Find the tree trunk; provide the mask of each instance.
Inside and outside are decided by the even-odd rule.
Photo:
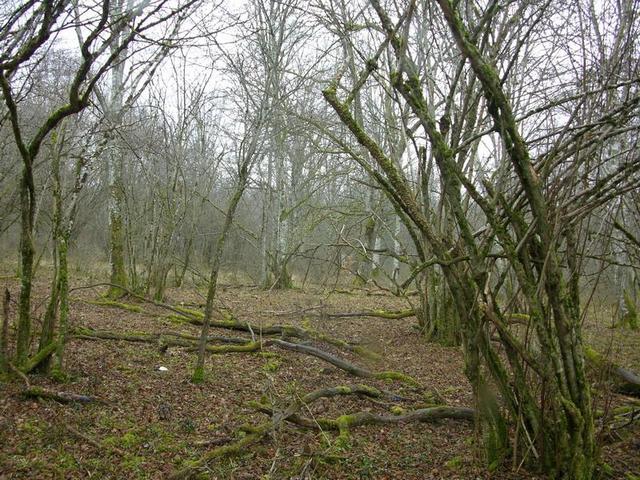
[[[21,286],[18,310],[18,328],[16,346],[16,362],[18,366],[24,365],[28,357],[31,338],[31,298],[34,257],[35,251],[33,243],[33,220],[35,212],[35,192],[33,186],[33,175],[30,161],[24,168],[20,187],[21,209],[21,232],[20,241],[21,263]]]
[[[197,359],[192,378],[192,383],[202,383],[204,380],[204,365],[209,327],[213,313],[214,302],[217,289],[217,283],[226,239],[232,224],[236,209],[244,191],[249,174],[250,159],[245,159],[240,169],[239,175],[233,196],[230,200],[226,212],[224,225],[216,242],[211,273],[209,283],[200,339],[198,345],[198,352]]]

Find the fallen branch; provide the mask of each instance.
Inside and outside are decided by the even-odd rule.
[[[192,478],[200,468],[204,467],[213,460],[220,458],[244,453],[247,447],[259,442],[285,422],[295,423],[301,426],[313,429],[320,429],[339,430],[342,437],[348,434],[348,429],[352,427],[375,424],[389,424],[413,422],[430,422],[447,418],[468,421],[473,421],[475,414],[472,409],[457,407],[436,407],[412,411],[402,415],[394,416],[382,416],[364,412],[339,417],[335,419],[322,419],[315,421],[299,415],[300,410],[321,398],[349,395],[361,395],[374,398],[383,398],[388,394],[371,386],[361,385],[350,385],[318,389],[295,400],[283,411],[275,412],[270,406],[254,402],[253,407],[260,411],[270,415],[271,420],[260,424],[256,427],[245,427],[241,429],[248,433],[243,437],[230,444],[218,447],[204,455],[201,459],[177,471],[168,478],[172,480],[178,480]]]
[[[266,343],[272,344],[284,349],[312,355],[325,361],[355,376],[363,378],[373,378],[383,380],[396,380],[416,387],[420,386],[418,382],[412,378],[399,372],[390,371],[380,372],[374,372],[349,362],[343,359],[312,346],[288,342],[281,340],[270,340]]]
[[[416,422],[434,422],[439,420],[448,419],[473,422],[475,417],[475,410],[464,407],[438,406],[414,410],[398,415],[379,415],[364,411],[340,416],[335,419],[317,418],[312,419],[296,414],[289,415],[285,420],[306,429],[329,430],[345,432],[350,428],[369,425],[375,425],[398,424]],[[274,415],[273,409],[263,404],[251,404],[256,410],[269,415]]]
[[[26,398],[36,398],[51,399],[63,403],[88,403],[96,401],[96,402],[107,403],[97,398],[89,396],[65,392],[57,392],[41,387],[37,387],[31,386],[29,379],[23,372],[12,364],[10,362],[8,366],[13,372],[21,378],[25,385],[25,388],[21,391],[21,395]]]
[[[57,392],[40,387],[28,387],[21,392],[21,395],[27,398],[40,398],[54,400],[60,403],[89,403],[94,402],[105,403],[105,402],[95,397],[67,392]]]
[[[393,311],[381,310],[367,310],[359,312],[333,313],[328,313],[323,316],[331,318],[341,318],[364,317],[370,317],[388,319],[401,319],[415,316],[415,309],[406,309],[404,310],[397,310]]]
[[[372,378],[384,380],[396,380],[419,388],[419,383],[412,378],[399,372],[390,371],[380,372],[373,372],[334,355],[312,346],[288,342],[277,339],[269,339],[262,342],[245,340],[236,338],[218,337],[208,337],[217,340],[231,344],[228,345],[207,345],[206,350],[213,354],[230,353],[256,352],[273,345],[283,349],[311,355],[321,359],[355,376],[363,378]],[[73,330],[73,338],[87,340],[107,339],[156,344],[160,347],[175,346],[193,349],[197,347],[197,339],[179,334],[163,334],[102,331],[78,327]]]
[[[270,421],[253,428],[251,433],[244,436],[230,444],[218,447],[204,455],[202,458],[175,472],[167,478],[171,480],[179,480],[192,478],[197,472],[197,470],[203,467],[208,463],[216,459],[240,454],[244,452],[247,447],[259,442],[270,432],[278,426],[275,422]]]
[[[613,376],[614,389],[616,392],[636,397],[640,397],[640,376],[629,370],[619,366],[607,359],[598,352],[589,346],[585,346],[584,350],[586,361],[594,367],[609,373]]]
[[[73,338],[87,340],[96,340],[100,339],[157,344],[160,348],[175,346],[193,349],[197,347],[197,341],[189,336],[185,336],[175,333],[165,334],[149,333],[121,333],[109,331],[101,331],[84,328],[76,328],[73,332]],[[208,339],[225,343],[229,343],[229,345],[207,345],[206,350],[211,353],[221,354],[223,353],[246,352],[253,352],[261,349],[259,342],[248,341],[243,339],[223,337],[208,337]]]

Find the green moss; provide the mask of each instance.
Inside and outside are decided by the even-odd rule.
[[[381,392],[377,389],[368,385],[360,384],[359,383],[358,388],[365,393],[369,394],[371,396],[376,397],[381,395]]]
[[[252,352],[259,351],[261,347],[260,342],[249,342],[244,345],[228,345],[214,346],[208,345],[206,350],[211,353],[222,353],[245,352]]]
[[[197,367],[199,368],[195,368],[191,379],[191,382],[195,384],[202,384],[204,381],[204,377],[205,377],[204,373],[204,369]]]
[[[446,468],[454,470],[459,469],[462,465],[462,461],[461,457],[457,456],[456,456],[444,463]]]
[[[338,426],[339,434],[334,443],[334,447],[340,450],[347,450],[351,448],[351,443],[349,427],[353,424],[356,418],[354,415],[342,415],[335,420],[335,424]]]
[[[270,360],[266,362],[263,366],[263,370],[266,372],[271,373],[278,371],[281,365],[280,361],[276,359],[270,359]]]
[[[127,433],[123,435],[120,442],[122,446],[126,448],[130,448],[134,447],[140,443],[140,439],[139,438],[135,433],[131,432],[127,432]]]
[[[395,415],[402,415],[406,412],[405,411],[402,407],[397,405],[393,405],[390,409],[391,413],[392,413]]]
[[[336,389],[340,395],[341,394],[346,395],[352,393],[352,389],[350,387],[346,386],[340,386],[336,387]]]
[[[397,381],[413,386],[418,387],[420,386],[416,380],[409,376],[399,372],[393,371],[386,371],[380,372],[375,374],[375,378],[382,380],[386,380]]]
[[[176,314],[168,314],[170,315],[165,315],[157,317],[159,319],[164,319],[168,320],[172,323],[179,325],[183,324],[188,323],[188,320],[183,316]]]
[[[116,308],[136,313],[145,313],[144,309],[141,306],[129,304],[112,300],[108,298],[103,298],[96,300],[87,300],[86,303],[94,305]]]
[[[57,367],[53,367],[49,375],[51,379],[58,383],[63,384],[68,383],[73,380],[72,379],[71,375],[61,370]]]
[[[194,309],[178,306],[174,306],[173,308],[178,311],[192,317],[194,317],[198,319],[204,319],[204,312]]]

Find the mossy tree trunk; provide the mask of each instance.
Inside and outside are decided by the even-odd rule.
[[[59,298],[59,276],[60,278],[59,265],[60,261],[58,244],[61,233],[62,215],[62,197],[60,177],[60,162],[62,153],[61,149],[64,142],[64,131],[62,127],[51,134],[51,173],[53,182],[52,189],[53,210],[52,227],[52,256],[54,265],[50,296],[49,301],[44,317],[41,332],[38,350],[40,351],[46,348],[53,341],[58,314]],[[43,372],[48,372],[50,367],[50,357],[47,357],[38,368]]]
[[[2,316],[0,326],[0,374],[4,374],[8,373],[11,360],[9,349],[8,335],[9,331],[9,321],[10,309],[9,311],[10,294],[9,289],[5,287],[2,298]]]
[[[204,379],[204,363],[207,350],[207,342],[217,288],[217,283],[221,265],[225,242],[231,227],[236,210],[245,189],[252,165],[254,161],[252,155],[244,158],[240,166],[239,173],[233,195],[228,204],[225,215],[225,220],[221,231],[216,241],[211,272],[209,282],[200,338],[198,345],[198,353],[192,379],[192,383],[202,383]]]

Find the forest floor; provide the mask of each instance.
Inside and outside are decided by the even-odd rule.
[[[295,325],[359,344],[380,355],[376,361],[336,348],[322,347],[372,371],[396,370],[414,378],[424,389],[394,381],[359,379],[315,357],[272,347],[257,353],[232,353],[208,355],[206,381],[198,386],[190,382],[195,353],[175,346],[163,351],[156,344],[109,340],[72,340],[67,347],[66,379],[55,382],[46,376],[30,376],[30,383],[54,390],[96,396],[104,403],[62,404],[48,400],[27,400],[21,397],[22,383],[0,383],[0,479],[96,478],[131,479],[161,479],[237,436],[243,423],[257,425],[269,418],[248,405],[254,399],[280,406],[318,388],[365,383],[407,397],[393,402],[346,396],[314,402],[303,414],[310,418],[334,418],[347,413],[366,411],[387,415],[428,405],[436,394],[449,406],[472,406],[470,387],[464,375],[461,349],[426,343],[415,333],[415,318],[392,320],[377,318],[329,318],[321,312],[353,312],[368,309],[399,309],[407,306],[390,295],[377,295],[288,291],[282,292],[230,286],[219,289],[219,305],[239,319],[260,327],[275,324]],[[353,479],[532,479],[537,477],[514,464],[489,473],[476,448],[476,434],[472,425],[455,419],[436,422],[362,426],[351,430],[347,440],[330,431],[304,430],[288,424],[233,457],[209,461],[200,478],[225,479],[277,479],[302,478]],[[197,336],[199,327],[175,320],[166,309],[128,299],[122,300],[139,308],[130,309],[92,303],[104,291],[98,288],[72,291],[71,319],[74,326],[121,332],[175,332]],[[588,341],[624,366],[640,372],[640,333],[625,331],[590,322],[587,329]],[[621,430],[615,440],[606,442],[601,452],[610,478],[633,479],[640,475],[640,428]],[[166,302],[195,308],[205,302],[200,294],[183,290],[169,290]],[[49,285],[37,284],[34,297],[37,315],[42,316]],[[18,280],[0,280],[0,287],[8,286],[14,300],[18,293]],[[211,334],[250,338],[249,334],[213,328]],[[616,396],[597,399],[599,409],[605,401],[621,402]]]

